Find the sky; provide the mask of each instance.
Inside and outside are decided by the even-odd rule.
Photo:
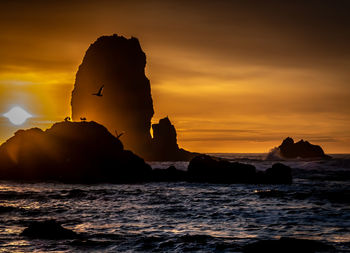
[[[19,105],[34,116],[21,126],[14,126],[4,117],[0,117],[0,142],[6,141],[19,128],[39,127],[44,129],[70,115],[70,98],[77,70],[87,49],[99,36],[115,34],[138,38],[147,57],[146,74],[150,80],[155,113],[153,123],[168,115],[177,130],[179,146],[189,150],[200,152],[267,152],[289,136],[296,140],[303,139],[322,146],[327,153],[350,153],[350,1],[343,0],[303,1],[252,0],[220,1],[171,0],[153,1],[61,0],[0,0],[0,114],[5,113],[14,106]]]

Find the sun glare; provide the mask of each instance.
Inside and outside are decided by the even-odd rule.
[[[8,118],[11,123],[15,125],[22,125],[27,119],[32,117],[33,116],[19,106],[15,106],[6,113],[2,115]]]

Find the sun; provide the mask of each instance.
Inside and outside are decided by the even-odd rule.
[[[11,108],[7,113],[3,114],[3,116],[8,118],[11,123],[15,125],[22,125],[27,119],[32,117],[32,115],[20,107],[18,106]]]

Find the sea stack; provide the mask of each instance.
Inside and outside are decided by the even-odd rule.
[[[132,37],[129,39],[116,35],[111,36],[103,36],[97,39],[88,49],[81,64],[77,73],[71,100],[72,114],[72,120],[78,120],[82,117],[86,117],[89,120],[93,120],[107,127],[110,132],[114,134],[116,130],[118,133],[125,132],[123,136],[123,143],[126,149],[130,149],[139,154],[143,154],[145,149],[149,148],[151,141],[150,129],[151,125],[151,119],[154,113],[149,79],[145,75],[146,56],[142,50],[138,39]],[[95,96],[91,94],[98,92],[103,85],[103,91],[102,96]]]
[[[323,150],[320,146],[311,144],[311,143],[307,141],[301,140],[295,143],[293,139],[289,137],[285,138],[282,143],[279,147],[275,148],[268,154],[267,159],[270,159],[275,157],[278,156],[279,158],[290,159],[300,158],[305,159],[331,159],[331,157],[325,154]]]
[[[190,152],[180,148],[177,143],[177,135],[176,130],[174,126],[168,117],[159,120],[159,123],[152,125],[153,135],[151,152],[145,156],[150,160],[165,160],[169,161],[180,160],[189,160],[198,154]]]
[[[177,144],[175,127],[170,122],[168,118],[163,119],[157,124],[153,125],[154,137],[153,141],[150,133],[151,127],[151,120],[154,113],[150,82],[145,73],[146,58],[145,54],[142,50],[138,39],[132,37],[128,39],[122,36],[113,35],[111,36],[103,36],[97,39],[88,49],[77,73],[71,100],[72,114],[72,118],[75,122],[81,118],[95,121],[107,127],[110,132],[115,135],[124,133],[121,138],[125,148],[130,150],[147,160],[190,160],[194,155],[189,152],[179,148]]]

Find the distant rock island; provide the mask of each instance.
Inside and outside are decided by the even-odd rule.
[[[143,159],[137,156],[130,151],[124,150],[123,145],[120,140],[115,137],[103,126],[94,122],[61,122],[55,124],[50,128],[45,131],[38,128],[34,128],[27,130],[20,130],[12,137],[0,146],[0,179],[21,180],[49,180],[78,183],[103,182],[119,183],[120,182],[143,182],[150,172],[151,168]]]
[[[311,144],[307,141],[301,140],[300,141],[295,143],[293,139],[289,137],[285,139],[284,139],[282,143],[279,147],[275,148],[268,154],[267,159],[273,159],[277,158],[292,159],[298,158],[309,159],[331,159],[331,157],[325,154],[323,150],[320,146]]]
[[[146,56],[142,50],[138,39],[133,37],[129,39],[115,34],[111,36],[103,36],[99,38],[89,47],[79,68],[77,73],[71,100],[72,115],[72,119],[76,121],[82,118],[95,121],[105,126],[112,133],[119,132],[117,133],[126,132],[123,136],[123,142],[126,148],[131,150],[142,157],[147,160],[159,160],[163,161],[180,160],[190,160],[195,154],[178,148],[176,137],[176,131],[168,118],[162,119],[159,123],[152,126],[154,133],[154,139],[150,135],[151,121],[154,113],[150,82],[145,74]]]

